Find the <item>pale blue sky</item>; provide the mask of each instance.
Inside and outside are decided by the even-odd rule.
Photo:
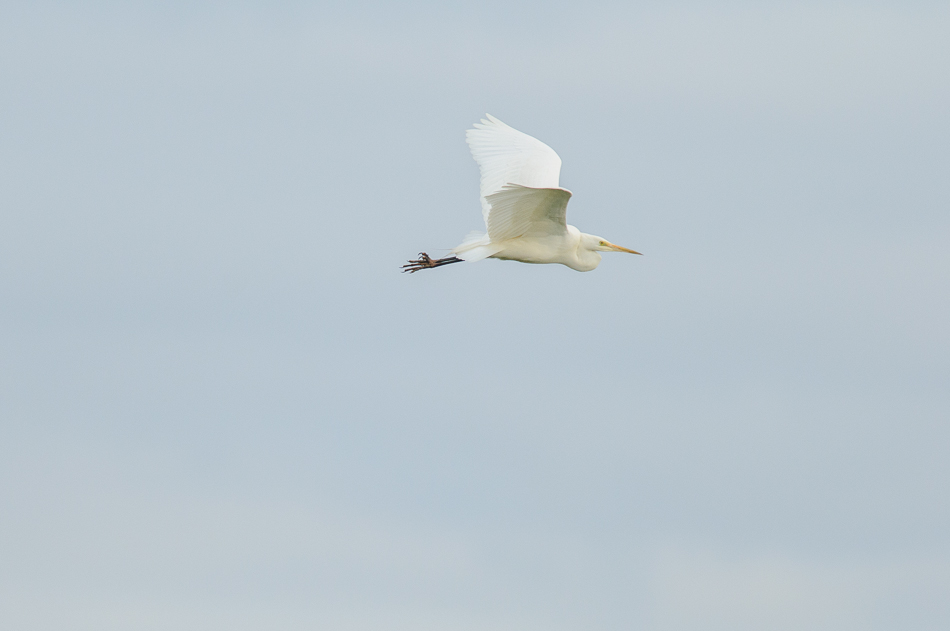
[[[946,629],[950,624],[950,181],[950,10],[939,3],[643,3],[363,4],[324,5],[5,4],[0,21],[0,623],[18,629],[648,630]],[[607,255],[595,272],[490,261],[402,276],[397,266],[421,250],[443,253],[479,224],[478,177],[463,131],[486,112],[546,142],[563,157],[562,184],[574,192],[567,220],[646,256]]]

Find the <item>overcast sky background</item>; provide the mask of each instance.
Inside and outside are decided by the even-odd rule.
[[[526,3],[441,3],[5,3],[0,10],[0,623],[10,629],[648,630],[933,630],[950,628],[950,10],[945,3]],[[574,192],[568,221],[646,256],[607,255],[594,273],[489,260],[403,276],[397,266],[421,250],[440,255],[480,225],[477,170],[463,132],[486,111],[551,145],[563,159],[561,184]]]

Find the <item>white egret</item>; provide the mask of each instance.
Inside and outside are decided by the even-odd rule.
[[[411,273],[452,263],[492,258],[538,264],[559,263],[578,271],[594,270],[601,261],[601,252],[641,253],[611,243],[601,237],[581,232],[573,226],[566,224],[566,206],[573,193],[559,186],[560,158],[552,149],[542,142],[507,125],[488,113],[485,119],[466,132],[466,141],[480,170],[480,191],[483,216],[488,233],[471,232],[448,258],[432,259],[424,252],[403,266],[403,271]]]

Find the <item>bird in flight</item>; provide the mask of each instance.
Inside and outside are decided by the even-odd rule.
[[[578,271],[592,271],[601,261],[601,252],[641,253],[611,243],[601,237],[584,233],[566,222],[566,207],[573,193],[558,186],[561,160],[554,150],[542,142],[507,125],[489,114],[466,133],[466,141],[480,170],[480,189],[482,212],[488,233],[472,232],[452,252],[452,256],[435,259],[422,252],[419,257],[402,266],[403,271],[412,273],[453,263],[491,258],[539,264],[560,263]]]

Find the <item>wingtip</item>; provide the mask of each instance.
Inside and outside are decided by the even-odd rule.
[[[481,119],[480,124],[488,126],[507,126],[501,120],[494,116],[489,113],[485,113],[485,118]]]

